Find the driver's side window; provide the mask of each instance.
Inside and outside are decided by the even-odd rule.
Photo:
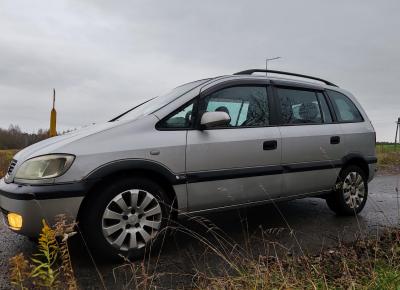
[[[230,117],[231,120],[229,124],[222,127],[260,127],[269,125],[269,109],[266,88],[265,86],[237,86],[220,90],[211,94],[202,100],[202,107],[205,112],[221,111],[227,113]]]

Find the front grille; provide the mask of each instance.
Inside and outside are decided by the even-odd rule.
[[[7,172],[8,175],[11,175],[17,163],[18,162],[14,159],[13,159],[10,164]]]

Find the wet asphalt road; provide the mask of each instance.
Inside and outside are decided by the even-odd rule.
[[[222,243],[229,248],[229,243],[236,244],[245,253],[249,255],[265,254],[265,241],[276,241],[295,254],[300,252],[315,253],[326,247],[335,246],[341,241],[350,241],[364,235],[377,235],[383,226],[397,226],[400,216],[400,198],[397,190],[400,184],[400,175],[377,176],[369,185],[369,197],[366,207],[358,217],[337,217],[327,207],[324,200],[315,198],[309,198],[276,204],[272,204],[254,207],[246,210],[235,210],[205,215],[200,218],[209,220],[221,230],[215,230],[228,240]],[[164,246],[159,259],[155,257],[145,263],[149,268],[156,269],[156,273],[175,273],[162,275],[156,281],[158,285],[168,289],[181,287],[190,283],[190,279],[178,273],[194,273],[194,268],[200,269],[206,265],[217,269],[222,266],[220,260],[216,258],[199,241],[181,232],[177,232],[167,240]],[[92,262],[80,240],[76,239],[71,242],[72,259],[81,289],[102,289],[104,284],[109,289],[120,289],[130,280],[128,267],[115,268],[122,264],[104,263],[98,263],[97,266],[104,282],[102,282]],[[26,238],[7,230],[1,223],[0,228],[0,289],[9,289],[8,276],[8,259],[18,253],[22,252],[28,255],[34,251],[34,244]],[[214,245],[218,245],[218,240],[215,240],[198,219],[184,219],[180,221],[183,227],[203,236]]]

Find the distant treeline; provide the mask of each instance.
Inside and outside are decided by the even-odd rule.
[[[45,139],[48,138],[48,130],[39,129],[36,133],[26,133],[22,132],[19,126],[14,125],[10,125],[9,129],[4,129],[0,128],[0,150],[11,149],[21,149],[26,147],[30,145]]]

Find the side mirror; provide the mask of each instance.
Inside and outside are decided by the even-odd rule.
[[[205,128],[217,127],[221,126],[225,126],[229,124],[231,120],[230,116],[225,112],[217,111],[213,111],[215,112],[204,112],[201,118],[201,126]]]

